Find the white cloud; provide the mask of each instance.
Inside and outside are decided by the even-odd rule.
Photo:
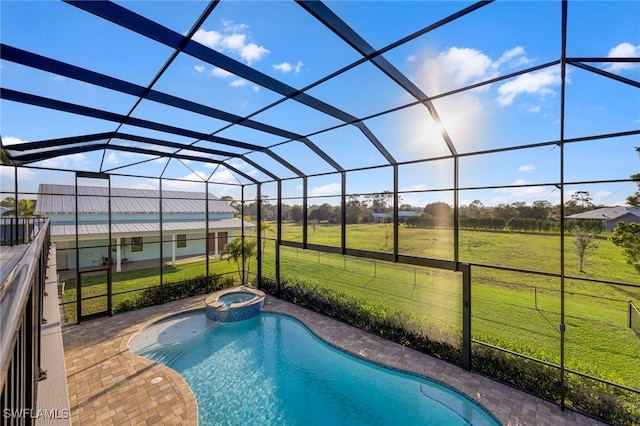
[[[23,140],[22,140],[19,138],[11,136],[4,136],[6,137],[2,137],[2,142],[4,146],[23,143],[28,142]]]
[[[230,20],[226,20],[222,19],[221,21],[226,32],[240,32],[245,30],[248,29],[248,25],[244,24],[235,24],[234,21]]]
[[[194,40],[220,52],[228,51],[240,57],[249,65],[256,61],[260,61],[262,57],[269,53],[268,49],[253,42],[248,42],[249,35],[247,32],[249,26],[242,24],[237,25],[230,21],[223,21],[223,28],[222,32],[200,29],[194,34],[193,39]]]
[[[217,170],[208,181],[215,183],[238,183],[238,181],[233,173],[229,169],[222,167]]]
[[[213,67],[210,73],[211,76],[219,77],[222,78],[226,78],[235,75],[221,68],[215,67]]]
[[[496,67],[488,56],[477,50],[469,48],[450,47],[448,50],[440,52],[435,58],[428,58],[424,60],[419,69],[418,78],[422,82],[421,87],[425,88],[428,94],[439,94],[456,88],[474,83],[490,77],[494,76]]]
[[[523,201],[530,204],[535,201],[542,200],[548,200],[553,204],[559,203],[559,192],[555,190],[551,190],[546,186],[528,186],[530,187],[507,188],[499,188],[494,190],[494,196],[490,197],[484,205],[497,205],[502,203],[509,204],[518,201]],[[519,179],[512,183],[514,185],[523,185],[527,183],[527,181]]]
[[[500,106],[506,106],[512,104],[514,100],[518,95],[525,94],[532,94],[541,96],[552,95],[556,92],[550,87],[560,85],[561,81],[560,68],[556,67],[549,68],[536,72],[523,74],[510,81],[503,84],[498,88],[498,102]]]
[[[505,51],[496,58],[491,57],[482,51],[471,48],[454,46],[435,54],[412,54],[406,58],[416,69],[410,78],[428,95],[436,95],[495,78],[533,61],[526,55],[525,47],[515,46]],[[418,110],[415,117],[410,117],[402,123],[404,143],[402,147],[412,153],[424,151],[428,145],[433,146],[433,141],[441,141],[444,127],[457,147],[461,148],[474,146],[487,133],[491,131],[491,110],[487,108],[488,100],[484,98],[493,85],[485,85],[457,95],[434,100],[434,104],[441,119],[442,127],[430,120],[420,119]],[[508,84],[501,95],[505,103],[510,102],[520,93],[520,87],[513,82],[510,87]],[[541,107],[533,106],[527,112],[539,112]],[[434,155],[430,151],[424,155]]]
[[[518,168],[518,171],[523,172],[531,172],[536,169],[535,165],[531,164],[526,164],[528,165],[523,165]]]
[[[503,55],[496,61],[492,65],[493,69],[498,69],[502,66],[505,65],[510,68],[525,65],[531,62],[531,60],[525,56],[525,52],[524,47],[518,46],[503,53]]]
[[[248,83],[248,81],[243,79],[235,79],[229,84],[234,87],[239,87],[246,86]]]
[[[203,65],[195,65],[194,68],[195,71],[199,73],[200,73],[204,72],[205,68]]]
[[[607,205],[611,202],[607,200],[614,194],[612,192],[608,191],[598,191],[591,197],[593,197],[593,201],[592,202],[597,205],[598,205],[602,204]]]
[[[635,46],[632,44],[627,42],[623,42],[609,50],[607,57],[635,58],[640,57],[640,45]],[[621,62],[608,63],[605,69],[608,71],[613,72],[631,69],[638,67],[640,64],[636,63],[628,62],[625,63]]]
[[[129,188],[134,189],[157,190],[158,189],[157,186],[154,186],[150,184],[142,183],[136,183],[129,185]]]
[[[198,29],[192,38],[195,41],[211,48],[215,48],[221,44],[222,36],[220,33],[214,30],[209,31],[202,29]]]
[[[439,53],[436,57],[428,58],[422,62],[416,78],[420,86],[426,89],[427,93],[432,95],[446,92],[461,87],[466,86],[499,76],[503,69],[510,69],[531,63],[531,59],[527,57],[525,49],[521,46],[516,46],[504,52],[498,59],[494,60],[481,51],[475,49],[463,47],[452,47]],[[518,95],[525,93],[532,95],[550,95],[555,93],[551,86],[560,85],[560,72],[559,67],[555,67],[536,72],[524,74],[499,86],[498,91],[498,104],[503,107],[511,104]],[[536,112],[540,111],[540,106],[533,106],[527,111]],[[461,101],[455,109],[468,109]],[[477,89],[474,93],[489,90],[488,86]]]
[[[32,180],[37,176],[37,172],[31,169],[23,168],[18,168],[18,180],[20,184],[22,190],[25,190],[22,186],[25,182]],[[0,167],[0,176],[7,185],[11,184],[12,186],[15,178],[14,169],[12,166],[7,166],[5,167]]]
[[[62,168],[66,169],[87,170],[89,167],[89,162],[87,158],[84,154],[80,153],[75,153],[77,154],[72,154],[49,159],[42,161],[41,166],[48,168],[56,168],[54,169]]]
[[[105,163],[110,164],[119,164],[119,160],[118,155],[114,152],[110,152],[105,159]]]
[[[402,188],[398,189],[403,192],[408,191],[423,191],[428,189],[427,185],[425,184],[413,184],[415,185],[410,185],[406,187]],[[402,194],[403,198],[405,197],[404,193],[403,195]]]
[[[202,182],[206,181],[208,175],[203,172],[196,171],[185,176],[177,178],[181,180],[163,180],[163,190],[190,191],[194,191],[193,181]]]
[[[293,70],[293,66],[289,63],[287,62],[283,62],[283,63],[276,65],[272,65],[273,69],[279,71],[283,73],[287,73]]]
[[[285,74],[290,72],[293,71],[296,75],[300,73],[304,64],[300,61],[297,61],[295,67],[291,64],[290,63],[285,61],[280,64],[272,65],[273,69],[277,71],[279,71]]]
[[[332,183],[313,188],[309,192],[309,196],[323,196],[341,194],[341,183]]]
[[[236,51],[243,49],[246,45],[246,34],[232,34],[222,38],[220,43],[223,48],[231,50]]]
[[[250,43],[244,46],[240,50],[240,56],[250,65],[255,61],[259,61],[265,55],[271,51],[261,46],[259,46],[254,43]]]

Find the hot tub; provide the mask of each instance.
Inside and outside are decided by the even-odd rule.
[[[239,286],[214,292],[205,299],[205,310],[206,318],[212,321],[225,322],[233,322],[245,320],[256,316],[264,305],[265,293],[259,290],[244,286]]]

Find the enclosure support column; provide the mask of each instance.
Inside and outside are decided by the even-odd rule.
[[[398,165],[394,163],[393,168],[393,248],[394,262],[398,262],[399,246],[399,234],[398,236],[399,228],[399,199],[398,194],[399,186]]]
[[[242,217],[241,224],[241,239],[242,247],[241,245],[242,259],[242,267],[241,282],[244,286],[245,280],[245,262],[244,253],[245,249],[244,247],[245,239],[244,241],[245,234],[244,219],[245,215],[245,211],[244,207],[245,203],[244,188],[244,184],[241,188],[241,219]]]
[[[455,156],[454,159],[454,197],[453,220],[454,221],[453,228],[453,259],[457,266],[459,259],[459,157]]]
[[[463,368],[469,371],[471,370],[471,338],[471,266],[468,264],[460,264],[460,269],[463,275],[463,302],[462,347],[462,364]]]
[[[347,216],[346,191],[346,172],[342,171],[341,174],[341,207],[342,205],[341,214],[341,254],[344,256],[346,253],[346,220]]]
[[[282,181],[278,179],[277,184],[278,201],[277,212],[277,216],[278,218],[277,223],[275,251],[275,269],[276,291],[276,297],[281,297],[280,290],[280,246],[282,235]]]
[[[160,239],[159,247],[160,269],[160,285],[164,284],[163,283],[163,268],[164,264],[163,251],[163,205],[162,182],[162,178],[159,181],[159,241]]]
[[[210,244],[209,223],[209,191],[208,186],[209,182],[207,181],[205,184],[205,236],[204,240],[205,248],[205,274],[206,272],[207,284],[209,281],[209,274],[210,276],[209,263],[210,252],[209,248]],[[215,248],[217,258],[217,238],[214,238]]]
[[[257,281],[259,286],[261,278],[262,272],[262,267],[260,259],[262,258],[262,224],[262,196],[261,185],[259,182],[257,185],[257,226],[258,224],[257,233]]]
[[[176,242],[177,236],[176,234],[172,234],[171,239],[172,237],[172,245],[171,243],[172,251],[172,266],[175,266],[176,260]]]
[[[303,226],[302,232],[302,236],[303,248],[307,249],[307,244],[308,234],[307,230],[308,224],[308,199],[307,195],[308,185],[308,180],[305,175],[303,178],[303,213],[302,228]]]
[[[19,244],[18,239],[20,234],[19,229],[19,194],[18,187],[19,183],[18,178],[18,170],[17,166],[14,166],[14,181],[15,183],[14,188],[15,192],[14,199],[14,207],[15,225],[15,229],[12,225],[11,230],[11,246]],[[14,229],[15,231],[15,239],[14,236]]]
[[[80,324],[82,310],[81,303],[81,286],[80,263],[79,238],[79,221],[78,206],[79,202],[78,193],[78,173],[76,173],[75,180],[75,204],[74,208],[75,222],[75,257],[76,279],[76,324]],[[17,209],[17,203],[16,205],[16,211]]]
[[[563,1],[561,5],[562,10],[561,33],[562,38],[561,43],[561,89],[560,112],[560,201],[560,274],[560,322],[559,326],[560,336],[560,407],[563,412],[565,408],[565,390],[566,386],[565,379],[565,333],[566,329],[565,320],[565,231],[564,181],[564,165],[565,161],[564,156],[564,141],[565,131],[564,127],[565,119],[565,100],[566,56],[567,34],[567,1]]]
[[[111,182],[110,177],[107,176],[108,190],[108,196],[107,200],[108,208],[108,257],[109,259],[107,267],[107,311],[109,316],[112,316],[113,312],[112,275],[112,266],[111,262],[112,248],[112,203]],[[119,249],[119,243],[118,246]]]
[[[116,237],[116,272],[121,272],[121,239],[120,237]]]

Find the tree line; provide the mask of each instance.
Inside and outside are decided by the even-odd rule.
[[[496,206],[486,206],[478,199],[470,203],[459,207],[460,226],[467,228],[490,230],[510,229],[515,231],[536,232],[552,232],[559,229],[560,207],[545,200],[535,201],[530,205],[525,202],[516,202],[509,204],[500,204]],[[386,191],[378,194],[353,195],[347,196],[345,218],[347,224],[369,223],[374,221],[373,214],[378,213],[390,214],[393,210],[393,198],[390,192]],[[404,203],[400,200],[399,211],[415,211],[417,216],[407,218],[405,224],[409,227],[430,228],[453,227],[453,206],[443,202],[430,203],[421,208]],[[324,203],[319,205],[309,205],[307,219],[325,223],[340,223],[342,218],[342,205],[334,205]],[[588,211],[602,206],[597,206],[593,203],[588,191],[578,191],[565,203],[564,210],[565,216]],[[303,206],[299,204],[290,204],[282,203],[282,220],[298,223],[303,221]],[[266,196],[261,204],[261,219],[267,221],[277,221],[277,206]],[[253,220],[257,220],[258,202],[244,204],[243,214]],[[230,197],[221,198],[240,211],[241,204]]]

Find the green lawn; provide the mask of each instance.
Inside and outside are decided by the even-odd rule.
[[[113,273],[112,280],[113,307],[117,308],[119,304],[135,300],[143,289],[160,284],[159,267],[154,267],[117,273]],[[106,284],[106,274],[104,273],[88,277],[84,280],[82,292],[83,299],[90,298],[82,301],[82,316],[106,310],[106,297],[95,297],[107,293]],[[195,262],[175,264],[175,266],[167,265],[163,267],[163,282],[168,283],[183,281],[192,278],[206,275],[206,265],[204,260]],[[237,264],[225,260],[210,260],[210,273],[218,275],[225,274],[232,274],[237,277]],[[63,302],[76,302],[76,280],[73,278],[66,280]],[[66,322],[76,322],[76,303],[69,303],[64,308]]]
[[[402,311],[411,313],[426,323],[439,325],[442,329],[461,333],[461,276],[452,272],[360,259],[346,258],[331,254],[281,248],[281,273],[313,280],[358,297],[387,304]],[[514,272],[475,266],[472,270],[472,337],[476,339],[554,363],[560,363],[560,279],[536,274]],[[640,306],[640,287],[610,285],[587,281],[565,279],[565,322],[567,327],[565,351],[566,367],[640,389],[640,370],[636,367],[640,354],[640,339],[628,326],[628,300]],[[555,235],[468,231],[460,230],[460,259],[467,262],[555,273],[560,273],[560,237]],[[565,274],[588,279],[601,279],[629,283],[638,283],[640,276],[624,259],[619,249],[604,238],[599,239],[599,248],[587,261],[583,272],[579,271],[572,237],[565,239]],[[453,260],[453,233],[449,230],[433,230],[399,227],[400,253]],[[347,246],[369,250],[382,250],[386,239],[385,224],[372,225],[351,225],[347,227],[347,242],[350,235],[363,236]],[[340,240],[340,226],[317,225],[313,240],[319,244],[333,245]],[[284,224],[283,237],[301,232],[300,225]],[[320,235],[326,235],[326,242],[321,240]]]

